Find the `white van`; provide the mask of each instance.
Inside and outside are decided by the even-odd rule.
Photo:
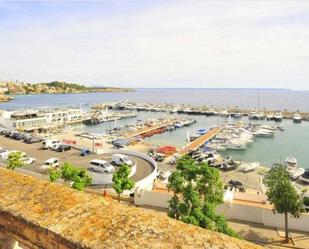
[[[9,151],[5,149],[1,149],[0,152],[0,158],[5,159],[7,159],[9,154]]]
[[[42,148],[44,149],[48,149],[53,147],[57,145],[60,145],[61,143],[61,141],[54,139],[47,139],[43,141],[42,144]]]
[[[88,170],[92,171],[96,171],[102,173],[110,173],[114,172],[115,168],[108,162],[104,160],[101,160],[95,159],[91,161]]]
[[[59,168],[59,159],[57,158],[51,158],[47,160],[46,160],[42,166],[40,167],[43,169]]]
[[[123,164],[126,164],[130,166],[133,166],[134,162],[129,159],[127,155],[121,154],[113,154],[112,157],[112,163],[114,163],[114,164],[119,166]]]
[[[20,152],[21,154],[21,158],[23,158],[27,156],[28,155],[24,152],[23,152],[16,150],[10,150],[12,151],[5,150],[1,150],[0,155],[1,158],[7,160],[10,154],[11,153]]]

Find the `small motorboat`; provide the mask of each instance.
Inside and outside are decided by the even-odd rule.
[[[225,144],[221,144],[217,145],[215,149],[217,149],[215,150],[220,152],[221,151],[225,151],[227,149],[227,145]]]
[[[222,162],[221,167],[220,169],[224,171],[228,171],[236,169],[241,163],[241,161],[234,161],[230,156],[228,157]]]
[[[274,132],[268,130],[262,129],[258,129],[257,131],[253,132],[253,135],[257,137],[272,137],[274,136]]]
[[[229,164],[225,162],[224,161],[221,165],[221,168],[220,169],[224,171],[228,171],[233,170],[237,168],[237,165],[235,164]]]
[[[298,167],[298,164],[297,159],[291,156],[289,156],[285,159],[284,164],[286,167],[288,173],[292,181],[296,180],[305,173],[305,169],[303,168]]]
[[[246,148],[246,144],[242,142],[239,140],[233,139],[235,140],[230,140],[227,144],[227,149],[234,150],[245,150]]]
[[[245,163],[242,163],[240,167],[240,171],[244,173],[250,172],[255,170],[260,164],[259,162],[247,163],[243,162]]]
[[[200,135],[202,135],[206,134],[207,130],[203,128],[201,129],[199,129],[196,133]]]
[[[285,130],[284,126],[280,125],[281,126],[277,126],[277,129],[281,131],[284,131]]]
[[[175,128],[182,128],[184,125],[184,123],[180,121],[178,123],[177,121],[174,125]]]
[[[283,116],[281,112],[276,112],[274,115],[274,121],[279,122],[281,122],[283,120]]]
[[[293,117],[293,122],[296,123],[301,123],[302,119],[301,115],[299,113],[295,113]]]
[[[274,120],[274,114],[268,114],[266,117],[266,119],[270,121]]]

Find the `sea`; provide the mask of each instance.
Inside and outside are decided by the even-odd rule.
[[[77,106],[88,110],[94,104],[105,102],[111,102],[127,100],[136,102],[151,103],[169,103],[188,104],[195,106],[231,107],[246,108],[254,108],[258,107],[274,110],[304,111],[309,112],[309,91],[296,91],[284,89],[166,89],[158,88],[152,89],[149,88],[145,89],[137,89],[133,92],[111,93],[55,94],[27,95],[17,95],[13,101],[0,104],[0,109],[11,110],[38,107]],[[253,162],[257,161],[266,166],[271,167],[272,163],[282,163],[287,156],[292,156],[298,159],[300,167],[309,168],[309,122],[304,121],[300,124],[295,124],[290,120],[284,120],[280,123],[286,130],[276,132],[274,138],[256,138],[254,143],[249,146],[245,151],[233,151],[229,150],[222,152],[222,156],[231,156],[235,159],[240,159]],[[180,147],[185,146],[186,142],[187,133],[194,134],[199,128],[208,128],[228,121],[223,118],[216,117],[196,116],[190,116],[198,121],[194,125],[144,139],[146,143],[157,145],[170,145]],[[138,112],[138,117],[91,126],[79,125],[74,127],[75,130],[102,133],[107,129],[132,123],[139,119],[157,118],[171,116],[172,114],[160,112]],[[270,125],[279,125],[272,121],[258,121]],[[250,122],[244,116],[242,122]],[[234,122],[239,122],[239,120],[234,120]]]

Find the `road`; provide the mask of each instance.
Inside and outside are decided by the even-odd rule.
[[[36,158],[38,160],[34,165],[24,166],[24,170],[25,169],[40,173],[44,173],[40,168],[44,161],[48,159],[53,157],[58,158],[61,165],[65,162],[70,162],[73,166],[79,167],[88,168],[91,160],[96,159],[100,159],[104,160],[111,161],[111,154],[92,155],[85,157],[80,156],[80,152],[78,150],[72,149],[70,151],[62,152],[57,152],[49,150],[43,150],[41,147],[41,143],[32,144],[28,144],[2,136],[0,136],[0,147],[10,150],[17,150],[21,151],[26,152],[28,156]],[[135,175],[132,176],[132,178],[135,182],[141,180],[149,175],[153,171],[153,167],[150,162],[138,157],[133,156],[129,156],[129,159],[137,163],[137,167]]]

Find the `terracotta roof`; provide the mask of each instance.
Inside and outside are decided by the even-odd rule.
[[[37,226],[56,234],[63,240],[68,241],[76,248],[230,248],[260,248],[259,246],[191,225],[186,224],[169,218],[165,215],[140,208],[126,206],[100,196],[76,191],[67,187],[4,169],[0,169],[0,213],[10,213],[19,220],[23,220],[30,226]]]

